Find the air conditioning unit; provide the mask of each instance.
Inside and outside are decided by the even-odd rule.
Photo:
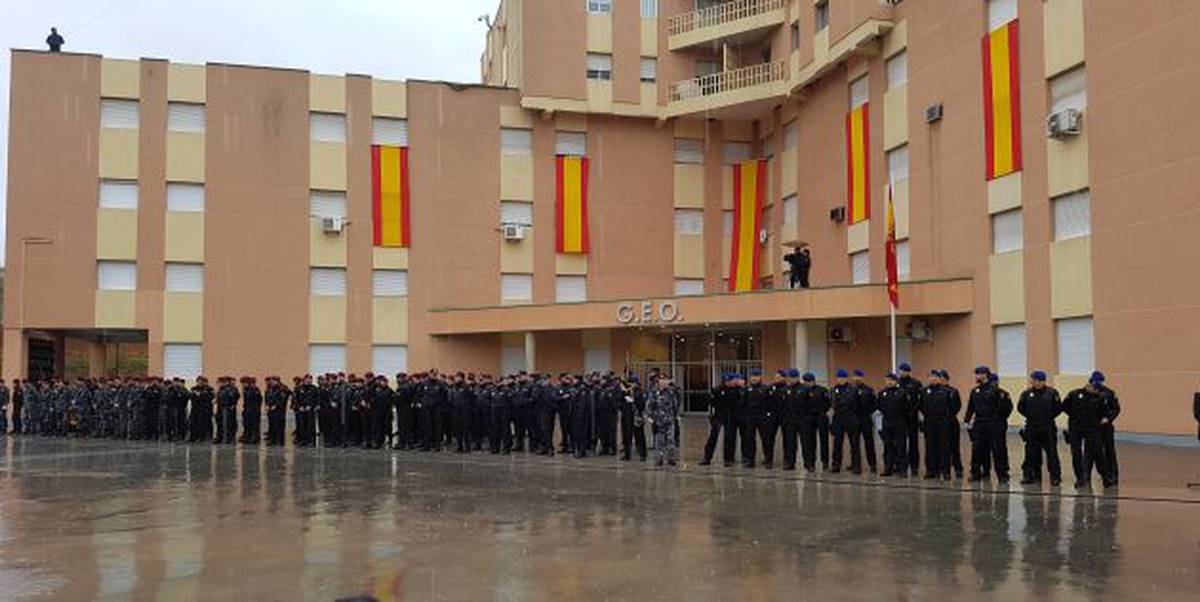
[[[909,339],[916,341],[928,341],[932,339],[933,332],[929,323],[924,320],[911,320],[906,327],[906,334]]]
[[[504,224],[502,227],[502,238],[506,241],[520,241],[525,239],[526,235],[525,226],[520,224]]]
[[[1056,139],[1060,139],[1080,135],[1082,127],[1082,112],[1077,109],[1065,109],[1065,110],[1052,114],[1047,119],[1046,128],[1048,137]]]
[[[827,341],[830,343],[848,343],[853,341],[854,339],[853,331],[848,327],[840,326],[830,326],[827,332]]]
[[[944,107],[940,102],[927,107],[925,113],[926,122],[931,124],[939,121],[943,118],[944,112]]]
[[[840,223],[844,222],[846,215],[846,211],[845,207],[838,207],[830,210],[830,219],[835,222]]]
[[[886,6],[896,6],[900,4],[903,0],[879,0],[880,4]]]
[[[765,229],[760,229],[758,237],[759,244],[762,246],[766,246],[769,240],[769,234],[768,230],[764,228]]]
[[[346,223],[344,218],[338,217],[322,217],[321,220],[322,231],[326,234],[340,235],[344,230]]]

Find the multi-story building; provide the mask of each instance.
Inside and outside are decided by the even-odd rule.
[[[1200,98],[1200,8],[1159,0],[1135,3],[1066,0],[502,0],[489,29],[480,85],[318,74],[299,70],[13,51],[4,375],[61,369],[66,341],[91,346],[93,372],[106,365],[107,341],[144,341],[150,373],[168,375],[450,370],[490,372],[671,369],[691,392],[704,391],[723,370],[796,366],[827,377],[834,367],[862,367],[876,380],[891,365],[886,267],[888,197],[893,200],[900,297],[897,355],[920,370],[946,366],[964,388],[976,363],[993,366],[1014,391],[1033,368],[1047,370],[1058,388],[1074,388],[1097,367],[1125,400],[1123,430],[1178,433],[1190,429],[1187,405],[1200,373],[1200,284],[1171,270],[1200,256],[1191,234],[1200,229],[1194,106]],[[813,250],[812,289],[791,291],[785,253],[801,240]]]

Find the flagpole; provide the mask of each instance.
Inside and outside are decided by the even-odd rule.
[[[889,303],[890,317],[890,331],[891,335],[890,339],[891,359],[891,366],[893,372],[897,370],[897,344],[896,321],[896,315],[895,306]]]

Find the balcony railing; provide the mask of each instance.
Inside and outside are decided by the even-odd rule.
[[[673,36],[720,25],[784,8],[786,0],[735,0],[714,6],[669,17],[668,26],[668,34]]]
[[[673,83],[670,92],[670,102],[676,102],[700,98],[766,84],[785,81],[788,76],[788,62],[784,60],[753,65]]]

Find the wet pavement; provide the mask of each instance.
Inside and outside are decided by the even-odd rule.
[[[839,475],[819,476],[695,466],[703,423],[690,419],[685,430],[685,466],[672,472],[611,459],[344,450],[261,449],[10,437],[0,442],[0,600],[329,600],[368,593],[382,600],[572,600],[667,599],[710,600],[841,599],[1122,599],[1195,600],[1200,589],[1200,492],[1186,486],[1200,479],[1200,449],[1122,445],[1122,486],[1116,491],[984,486]]]

